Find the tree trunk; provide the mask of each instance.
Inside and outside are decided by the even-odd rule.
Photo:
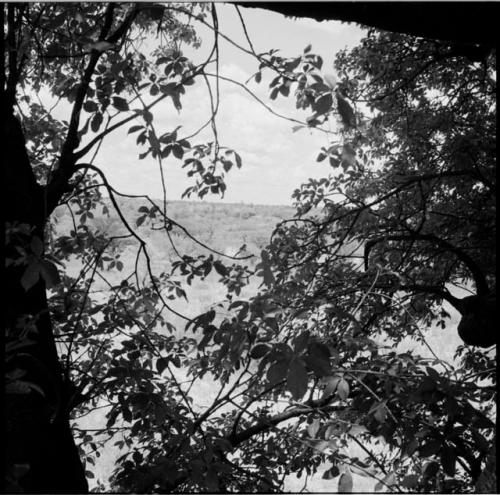
[[[6,226],[11,228],[25,223],[33,229],[30,233],[9,239],[6,248],[6,260],[12,263],[5,269],[4,284],[4,320],[6,336],[6,370],[7,381],[5,415],[5,492],[54,493],[84,493],[88,491],[84,470],[70,429],[68,403],[67,383],[64,379],[56,348],[47,302],[45,285],[41,277],[29,290],[25,290],[21,281],[27,265],[19,249],[24,247],[29,254],[31,241],[36,237],[43,241],[45,220],[44,189],[36,182],[26,150],[26,146],[20,123],[2,101],[2,135],[5,153],[3,191]]]

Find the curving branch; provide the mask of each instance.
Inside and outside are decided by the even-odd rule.
[[[304,414],[310,413],[312,409],[318,409],[329,405],[333,399],[334,395],[319,399],[306,401],[302,404],[287,411],[284,411],[273,416],[265,418],[248,428],[237,433],[233,431],[225,438],[235,447],[258,434],[266,431],[289,419],[298,417]]]
[[[485,276],[480,268],[474,260],[467,253],[453,245],[448,241],[440,238],[433,234],[421,234],[416,232],[406,235],[388,235],[372,239],[366,242],[364,252],[365,271],[369,267],[369,255],[371,251],[377,244],[388,241],[405,242],[423,241],[432,243],[455,255],[469,270],[476,285],[477,295],[484,295],[489,293],[489,287]],[[447,300],[451,300],[443,295]]]

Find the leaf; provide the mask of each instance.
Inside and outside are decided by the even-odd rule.
[[[325,74],[323,78],[325,82],[332,90],[335,89],[335,88],[337,84],[337,79],[334,74]]]
[[[146,124],[151,124],[153,120],[153,114],[148,110],[143,110],[140,112]]]
[[[418,441],[416,438],[412,438],[408,444],[404,447],[403,452],[406,454],[404,455],[410,456],[417,450],[418,446]]]
[[[426,367],[427,374],[436,382],[439,382],[441,379],[441,377],[438,371],[435,369],[431,367]]]
[[[308,424],[307,431],[308,435],[312,438],[315,438],[317,433],[318,432],[320,427],[320,423],[318,419],[314,419],[312,423],[309,426]]]
[[[437,454],[441,448],[441,444],[442,443],[437,440],[431,440],[419,448],[419,453],[421,457],[428,457]]]
[[[178,144],[174,144],[172,147],[172,152],[174,156],[178,159],[182,159],[183,157],[184,152],[182,147]]]
[[[47,288],[52,288],[60,283],[60,278],[58,270],[55,264],[47,260],[42,260],[40,264],[40,273],[45,282]]]
[[[284,380],[287,375],[288,367],[288,361],[282,360],[274,363],[270,366],[267,372],[267,378],[270,383],[274,385]]]
[[[287,377],[287,389],[291,392],[294,399],[298,400],[303,397],[307,389],[308,379],[308,375],[305,367],[301,359],[293,359],[290,364]]]
[[[86,112],[92,113],[98,110],[98,106],[97,103],[91,100],[88,100],[84,103],[83,108]]]
[[[375,484],[374,491],[377,492],[394,485],[398,482],[397,481],[395,473],[391,472],[386,475],[383,479]]]
[[[374,415],[375,419],[381,423],[385,422],[385,421],[387,417],[387,408],[384,401],[375,409]]]
[[[40,275],[40,264],[36,262],[31,262],[26,268],[21,278],[20,282],[25,291],[27,291],[31,288],[38,282]]]
[[[117,110],[122,111],[127,111],[129,110],[129,106],[127,101],[123,98],[116,96],[112,98],[113,104],[113,105]]]
[[[169,358],[167,357],[161,357],[157,359],[156,364],[156,368],[159,374],[160,373],[161,374],[167,367],[168,366]]]
[[[94,133],[97,133],[103,121],[103,114],[100,112],[96,112],[92,118],[90,125],[91,129]]]
[[[299,354],[300,353],[307,347],[309,339],[309,331],[305,330],[297,336],[294,340],[294,345],[295,353]]]
[[[136,222],[136,226],[138,227],[142,225],[144,222],[146,218],[146,215],[143,215],[138,218],[137,218]]]
[[[347,143],[343,145],[343,146],[341,158],[347,167],[352,167],[356,165],[356,153],[352,146],[348,143]]]
[[[310,52],[312,48],[312,45],[310,44],[308,44],[304,49],[303,53],[306,54]]]
[[[377,474],[377,470],[373,467],[371,467],[367,464],[359,460],[355,459],[350,466],[351,472],[363,477],[373,478]]]
[[[97,42],[87,45],[87,49],[90,50],[95,50],[99,52],[101,52],[114,48],[115,46],[114,44],[106,41],[97,41]]]
[[[368,432],[368,430],[365,426],[357,424],[354,424],[350,427],[349,432],[350,435],[355,437],[364,433]]]
[[[319,162],[321,162],[326,159],[327,155],[325,153],[321,152],[322,153],[319,153],[316,161]]]
[[[354,112],[350,104],[346,99],[341,96],[337,94],[337,104],[339,113],[341,117],[342,121],[346,128],[356,127],[356,120]]]
[[[88,470],[85,470],[85,476],[90,479],[93,479],[95,477],[94,473]]]
[[[333,375],[335,376],[329,376],[324,379],[325,384],[326,384],[322,397],[330,397],[335,391],[339,382],[340,382],[341,378],[339,376]]]
[[[322,95],[316,100],[312,106],[314,111],[318,113],[319,114],[323,114],[328,112],[331,108],[333,104],[333,100],[332,95],[331,93],[327,93]]]
[[[441,455],[441,464],[443,468],[444,473],[451,477],[455,476],[455,472],[456,456],[455,451],[451,446],[445,445],[442,450]]]
[[[34,236],[31,241],[30,244],[30,248],[32,252],[35,256],[40,257],[42,256],[44,250],[44,246],[43,242],[38,236]]]
[[[340,160],[338,158],[331,156],[330,155],[329,160],[330,166],[332,166],[332,168],[337,168],[340,164]]]
[[[352,493],[353,485],[353,480],[351,472],[348,469],[346,472],[342,473],[342,474],[339,479],[338,486],[338,493]]]
[[[439,470],[440,466],[438,462],[434,461],[429,461],[424,465],[423,469],[423,473],[424,477],[433,479]]]
[[[333,479],[339,475],[340,473],[339,468],[335,465],[332,466],[332,467],[324,472],[322,476],[322,479],[329,480]]]
[[[337,395],[338,395],[340,399],[345,400],[348,398],[349,394],[349,386],[348,382],[344,379],[341,379],[338,384],[337,387]]]
[[[402,481],[402,485],[406,488],[410,489],[415,488],[418,484],[418,475],[412,474],[405,476]]]
[[[259,359],[266,355],[270,350],[271,348],[269,345],[265,344],[257,344],[251,349],[250,353],[250,357],[254,359]]]
[[[141,125],[136,125],[129,128],[128,133],[129,134],[136,132],[145,128]]]
[[[222,276],[227,276],[228,272],[227,268],[218,260],[214,262],[214,268],[217,273]]]

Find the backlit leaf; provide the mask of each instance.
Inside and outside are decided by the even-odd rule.
[[[318,419],[314,419],[312,423],[309,426],[308,424],[307,431],[308,435],[312,438],[315,438],[318,431],[320,427],[320,423]]]
[[[348,382],[344,379],[341,379],[338,384],[337,387],[337,393],[339,397],[343,400],[347,399],[349,395],[349,386]]]
[[[353,485],[353,480],[351,472],[348,469],[346,472],[342,473],[339,479],[338,486],[338,493],[352,493]]]

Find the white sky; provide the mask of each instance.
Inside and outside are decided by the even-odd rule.
[[[303,129],[293,133],[293,123],[273,115],[239,87],[221,81],[220,88],[221,100],[217,123],[220,144],[236,150],[242,156],[243,168],[231,170],[226,177],[227,190],[223,201],[262,204],[291,204],[291,193],[310,177],[323,177],[331,171],[326,161],[317,164],[316,159],[320,147],[328,144],[324,133]],[[257,53],[276,48],[281,56],[298,56],[308,44],[312,44],[312,52],[323,56],[325,73],[333,73],[332,65],[336,52],[348,46],[356,45],[365,32],[357,26],[333,21],[318,22],[311,19],[291,19],[263,9],[240,8],[250,37]],[[105,171],[111,184],[122,193],[147,194],[155,198],[162,198],[162,191],[157,162],[149,156],[141,161],[137,156],[146,149],[135,144],[135,134],[127,137],[128,125],[122,130],[116,131],[105,139],[95,163]],[[179,136],[188,135],[209,118],[209,99],[202,83],[188,87],[181,100],[183,108],[179,115],[168,98],[153,109],[157,134],[163,134],[182,124]],[[220,74],[245,83],[258,68],[258,62],[221,39],[220,44]],[[178,200],[185,189],[193,183],[177,159],[170,157],[164,161],[168,200]],[[220,31],[244,47],[248,47],[236,10],[233,5],[219,3],[217,7]],[[268,97],[268,80],[263,80],[260,85],[250,82],[247,86],[275,110],[284,115],[304,120],[307,114],[296,111],[293,93],[287,98],[280,96],[272,102]],[[195,28],[202,41],[202,48],[186,53],[196,63],[204,60],[213,39],[211,32],[197,23]],[[192,144],[208,141],[211,137],[208,131],[193,139]],[[206,201],[220,201],[218,196],[208,195]]]

